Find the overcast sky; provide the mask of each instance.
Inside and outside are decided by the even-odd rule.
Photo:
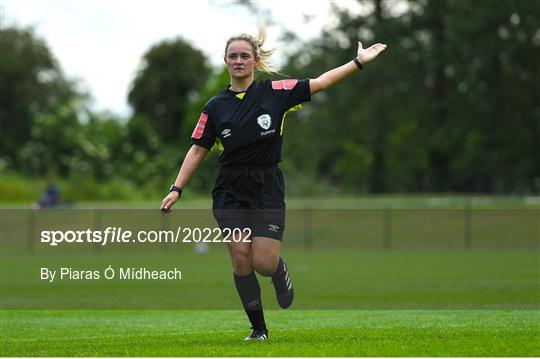
[[[206,54],[214,65],[221,63],[225,43],[228,37],[236,33],[247,32],[256,35],[259,20],[242,7],[230,6],[230,1],[132,0],[0,0],[3,22],[20,26],[33,26],[40,37],[44,38],[67,75],[81,80],[82,85],[94,98],[94,109],[111,111],[122,116],[128,115],[130,111],[126,99],[129,85],[144,53],[155,43],[181,35]],[[260,0],[259,4],[262,9],[269,9],[276,24],[268,26],[268,42],[270,46],[285,46],[277,41],[284,30],[292,31],[305,41],[317,35],[330,20],[329,14],[330,2],[323,0],[278,0],[270,1]],[[353,0],[338,1],[339,6],[355,8],[358,4]]]

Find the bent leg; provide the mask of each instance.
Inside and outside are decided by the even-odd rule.
[[[270,276],[276,292],[276,297],[279,305],[284,309],[291,306],[294,298],[294,292],[289,272],[287,267],[280,255],[281,241],[265,237],[254,237],[252,247],[252,265],[255,271],[264,276]]]
[[[281,241],[271,238],[258,236],[252,238],[251,256],[251,261],[253,269],[262,276],[268,277],[273,275],[277,270],[281,246]]]

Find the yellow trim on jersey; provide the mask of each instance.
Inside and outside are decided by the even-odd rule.
[[[280,129],[280,134],[282,137],[284,127],[284,123],[286,115],[289,113],[301,110],[303,105],[299,104],[291,108],[285,112],[282,119],[282,123]],[[221,142],[218,136],[216,139],[214,146],[211,149],[211,151],[219,151],[219,155],[221,155],[224,150],[223,144]],[[245,94],[246,93],[238,93],[240,94],[235,95],[241,99],[242,99]]]
[[[298,111],[302,109],[302,105],[300,104],[291,108],[285,112],[282,119],[282,123],[280,129],[280,136],[282,136],[284,127],[285,119],[285,117],[288,113]]]
[[[224,148],[218,136],[217,138],[216,136],[216,140],[214,145],[211,149],[211,151],[219,151],[218,156],[221,155],[224,150]]]
[[[235,95],[236,97],[242,100],[245,95],[245,92],[241,92],[243,93],[239,93]]]

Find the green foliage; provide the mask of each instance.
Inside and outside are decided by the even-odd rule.
[[[47,185],[49,179],[60,189],[60,200],[63,205],[73,205],[73,203],[111,200],[132,201],[142,201],[157,200],[166,192],[166,183],[158,183],[150,181],[149,183],[138,185],[133,181],[116,176],[103,180],[96,179],[91,176],[78,175],[74,175],[64,178],[52,176],[41,178],[31,178],[11,173],[3,173],[0,179],[0,197],[3,205],[14,203],[24,203],[28,204],[37,202],[41,196]]]
[[[332,11],[337,21],[318,38],[305,44],[289,32],[284,39],[300,50],[289,54],[283,73],[295,78],[313,78],[352,59],[359,39],[366,47],[377,41],[389,44],[388,50],[364,69],[329,90],[318,94],[298,113],[289,114],[285,120],[283,168],[287,175],[287,193],[301,195],[394,192],[498,192],[521,194],[540,192],[540,93],[540,32],[540,6],[531,1],[511,0],[504,2],[479,1],[363,0],[364,13],[357,15],[335,5]],[[135,114],[128,119],[89,110],[88,95],[78,89],[78,84],[64,75],[47,44],[30,29],[9,27],[1,31],[0,42],[0,123],[2,138],[0,145],[0,171],[22,174],[16,178],[53,178],[90,184],[86,193],[103,196],[93,184],[116,188],[107,192],[113,198],[134,198],[127,194],[133,190],[145,197],[166,189],[174,179],[182,161],[191,144],[190,135],[206,102],[229,83],[227,68],[210,69],[204,54],[180,38],[155,44],[144,56],[129,95]],[[219,165],[214,150],[189,183],[189,190],[209,194]]]
[[[101,152],[84,135],[81,124],[79,123],[77,109],[73,103],[65,103],[51,109],[48,113],[37,114],[33,122],[29,139],[22,147],[18,155],[21,164],[21,168],[29,173],[41,174],[56,173],[61,176],[66,176],[72,171],[85,175],[89,174],[92,170],[88,162],[76,160],[82,155],[99,156]]]
[[[402,12],[396,12],[395,1],[369,0],[361,2],[370,13],[354,16],[346,9],[334,8],[337,25],[290,56],[286,72],[298,77],[316,77],[322,72],[348,61],[354,56],[356,41],[362,41],[365,47],[374,42],[386,42],[389,49],[362,71],[321,95],[316,95],[312,104],[313,110],[305,115],[309,129],[295,128],[296,138],[306,135],[318,139],[323,133],[325,140],[311,146],[310,157],[306,162],[305,140],[295,144],[286,142],[286,152],[294,164],[330,181],[333,185],[353,191],[454,191],[533,192],[539,190],[540,164],[536,154],[540,153],[540,83],[532,79],[540,77],[538,30],[540,26],[540,7],[526,1],[497,2],[481,1],[406,1]]]
[[[128,96],[129,101],[137,115],[145,115],[162,140],[169,141],[175,140],[181,135],[187,135],[180,132],[182,122],[185,117],[190,98],[196,95],[198,90],[203,87],[210,71],[204,53],[194,48],[187,42],[181,38],[169,41],[165,41],[155,45],[145,54],[142,60],[141,68],[134,81]]]
[[[0,88],[0,128],[2,132],[2,140],[0,144],[0,150],[3,162],[13,164],[18,161],[17,154],[21,149],[21,145],[27,142],[32,137],[32,126],[38,117],[49,113],[75,98],[74,84],[67,80],[63,75],[46,43],[34,34],[33,29],[8,27],[1,30],[0,37]]]
[[[144,114],[136,114],[127,121],[110,113],[98,113],[88,110],[88,97],[77,89],[78,84],[64,77],[47,45],[29,29],[11,28],[1,32],[0,47],[5,55],[0,58],[0,116],[2,131],[2,154],[0,160],[0,169],[2,173],[2,201],[35,201],[45,186],[45,177],[60,183],[64,198],[79,200],[122,199],[137,199],[142,200],[162,194],[171,183],[185,153],[172,143],[164,144],[150,117]],[[196,58],[200,66],[204,66],[204,58]],[[204,81],[205,75],[199,73],[199,80]],[[187,103],[187,94],[179,102]],[[30,177],[34,178],[35,185],[30,181]],[[35,177],[43,179],[36,182]],[[191,81],[190,77],[183,81]]]

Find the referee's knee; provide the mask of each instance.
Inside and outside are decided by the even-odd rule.
[[[270,276],[275,273],[277,267],[277,263],[273,258],[263,257],[254,257],[252,262],[252,266],[255,271],[261,275],[266,277]]]
[[[239,251],[231,255],[232,264],[234,273],[238,275],[247,275],[251,273],[253,269],[251,262],[251,257],[250,252]]]

